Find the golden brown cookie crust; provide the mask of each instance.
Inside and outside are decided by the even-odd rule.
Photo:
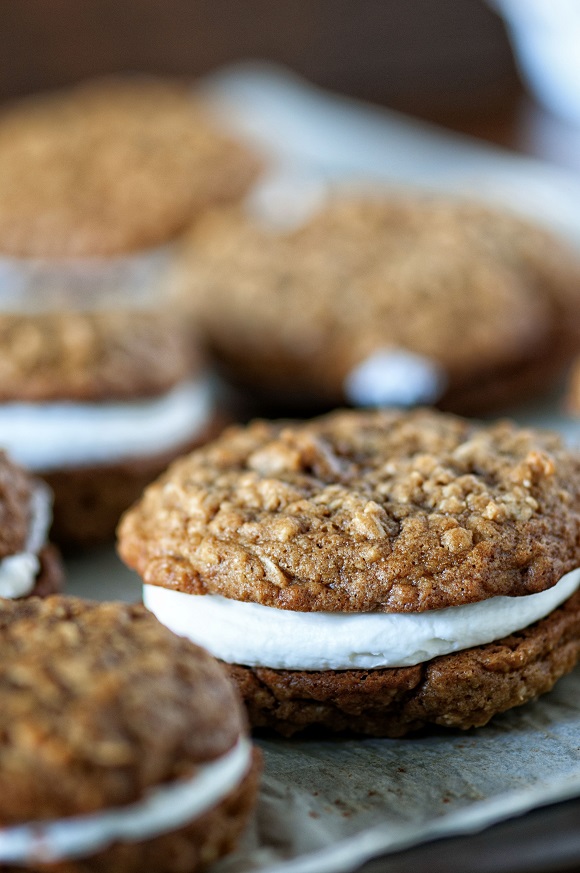
[[[99,79],[52,95],[30,98],[4,111],[0,117],[0,251],[9,255],[57,258],[106,255],[148,248],[174,238],[208,204],[235,199],[243,194],[258,172],[259,162],[255,155],[217,128],[206,110],[185,84],[142,76]]]
[[[7,825],[29,820],[77,815],[137,801],[150,788],[194,773],[197,765],[213,760],[231,749],[244,729],[244,719],[235,692],[218,664],[206,652],[167,631],[141,606],[116,603],[100,604],[69,598],[55,597],[0,601],[0,730],[4,739],[0,749],[0,824]]]
[[[252,767],[240,786],[233,791],[220,804],[185,827],[153,839],[137,843],[117,844],[86,859],[71,860],[53,864],[37,864],[24,868],[33,873],[123,873],[182,873],[196,873],[234,849],[254,807],[258,790],[261,756],[255,748]],[[9,873],[22,873],[23,867],[3,866],[3,870]]]
[[[525,703],[550,690],[559,679],[573,668],[580,657],[580,593],[576,593],[563,605],[537,624],[496,642],[437,658],[418,666],[393,669],[314,672],[287,671],[229,665],[230,676],[235,680],[245,702],[252,726],[271,728],[286,736],[314,727],[332,731],[352,731],[375,736],[398,737],[437,725],[449,728],[467,729],[484,725],[496,714]]]
[[[257,422],[246,427],[227,430],[219,439],[174,464],[146,493],[120,524],[120,554],[147,582],[194,594],[211,593],[279,608],[306,611],[342,611],[417,612],[479,601],[497,595],[519,596],[547,589],[580,563],[580,456],[564,449],[557,435],[519,428],[507,421],[486,426],[429,410],[406,412],[386,410],[378,412],[339,412],[301,424]]]
[[[271,396],[281,392],[295,399],[337,404],[345,400],[344,380],[354,367],[378,349],[402,348],[425,356],[440,365],[448,376],[450,390],[479,383],[488,377],[557,353],[571,324],[580,321],[580,266],[577,258],[551,235],[518,218],[492,209],[454,201],[409,196],[405,198],[336,198],[300,228],[280,233],[251,219],[240,209],[214,210],[193,227],[184,254],[183,293],[197,321],[207,333],[209,345],[233,379]]]
[[[0,401],[110,401],[131,399],[161,394],[200,369],[201,363],[190,334],[179,315],[167,310],[120,310],[114,311],[76,312],[60,312],[37,314],[0,314]]]

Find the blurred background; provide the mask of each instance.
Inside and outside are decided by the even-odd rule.
[[[513,148],[580,168],[580,151],[574,125],[545,111],[527,95],[515,63],[506,27],[495,8],[480,0],[386,0],[288,0],[282,4],[259,0],[77,0],[4,0],[0,5],[0,101],[65,84],[104,72],[135,70],[198,76],[223,65],[249,58],[268,59],[286,65],[317,84],[355,97],[377,102]],[[511,23],[517,14],[537,18],[541,0],[529,3],[503,0],[502,11],[507,12]],[[555,10],[554,2],[542,6]]]

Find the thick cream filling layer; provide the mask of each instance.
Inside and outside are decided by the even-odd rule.
[[[40,569],[40,561],[38,555],[47,541],[48,533],[52,519],[52,499],[50,491],[44,484],[38,482],[31,496],[30,514],[31,519],[24,551],[7,557],[0,561],[0,598],[14,599],[28,595],[34,589],[38,573]]]
[[[580,568],[567,574],[553,587],[540,593],[518,597],[498,596],[476,603],[419,613],[361,613],[297,612],[237,601],[214,595],[191,595],[157,586],[145,585],[143,598],[146,606],[159,620],[173,631],[208,649],[216,657],[228,663],[292,670],[317,670],[372,669],[411,666],[440,656],[498,640],[530,625],[549,614],[571,596],[580,584]]]
[[[140,842],[180,828],[215,806],[240,784],[250,767],[252,747],[247,739],[241,737],[235,747],[221,758],[200,767],[191,778],[153,789],[142,800],[127,806],[81,816],[49,821],[41,821],[0,828],[0,863],[28,864],[35,862],[54,862],[67,859],[86,857],[106,848],[114,842]]]
[[[207,424],[211,416],[213,401],[212,387],[208,379],[181,383],[162,396],[148,399],[109,403],[78,403],[74,402],[32,403],[11,402],[0,405],[0,444],[18,462],[32,470],[44,472],[56,469],[119,461],[160,454],[182,444],[195,437]]]

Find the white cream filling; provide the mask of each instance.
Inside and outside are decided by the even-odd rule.
[[[113,308],[117,309],[121,305],[148,306],[163,297],[163,283],[170,280],[170,269],[172,261],[172,250],[170,246],[162,246],[122,256],[74,258],[62,259],[0,257],[0,309],[4,312],[28,313],[47,312],[64,309],[77,311]]]
[[[384,406],[391,405],[404,407],[435,402],[441,397],[446,386],[446,377],[441,367],[434,361],[426,357],[401,349],[385,349],[378,350],[352,369],[345,379],[344,390],[347,398],[354,406]]]
[[[47,541],[48,533],[52,518],[52,499],[50,491],[44,484],[38,483],[32,493],[30,511],[31,520],[24,551],[7,557],[0,561],[0,597],[8,599],[14,599],[28,595],[34,589],[40,566],[39,553]]]
[[[228,795],[242,780],[249,770],[252,747],[247,739],[241,738],[232,750],[217,760],[201,766],[191,778],[153,789],[142,800],[127,806],[81,816],[51,821],[41,821],[0,828],[0,863],[25,864],[56,861],[90,856],[116,842],[140,842],[180,828],[213,807]]]
[[[213,403],[211,383],[208,379],[181,383],[163,396],[149,399],[109,403],[77,403],[73,402],[35,403],[10,402],[0,405],[0,444],[19,463],[32,470],[45,472],[55,469],[118,461],[163,453],[195,437],[209,421]]]
[[[306,670],[370,669],[411,666],[439,656],[492,642],[524,628],[547,615],[572,595],[580,584],[580,568],[567,574],[553,587],[540,593],[518,597],[497,596],[477,603],[418,613],[361,613],[297,612],[237,601],[214,595],[193,595],[145,584],[143,598],[146,606],[159,620],[173,631],[208,649],[214,656],[226,662],[277,669]]]
[[[274,233],[287,233],[302,227],[323,208],[328,198],[328,187],[323,178],[318,174],[291,165],[284,168],[278,167],[274,172],[263,177],[254,186],[245,200],[245,207],[249,216],[256,221],[267,231]]]

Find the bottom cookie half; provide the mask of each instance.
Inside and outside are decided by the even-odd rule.
[[[252,767],[239,787],[232,792],[216,807],[182,828],[143,842],[118,844],[89,858],[50,863],[34,863],[27,867],[2,866],[2,870],[8,873],[22,873],[26,870],[35,873],[145,873],[196,873],[234,849],[237,842],[247,823],[256,799],[261,769],[261,755],[254,749]]]
[[[227,665],[243,697],[253,726],[270,728],[286,736],[314,727],[332,732],[347,731],[382,737],[400,737],[435,725],[463,729],[482,726],[498,713],[523,704],[549,691],[560,678],[571,670],[580,658],[580,591],[544,619],[519,632],[498,641],[445,656],[411,667],[385,669],[314,672],[279,670]]]

